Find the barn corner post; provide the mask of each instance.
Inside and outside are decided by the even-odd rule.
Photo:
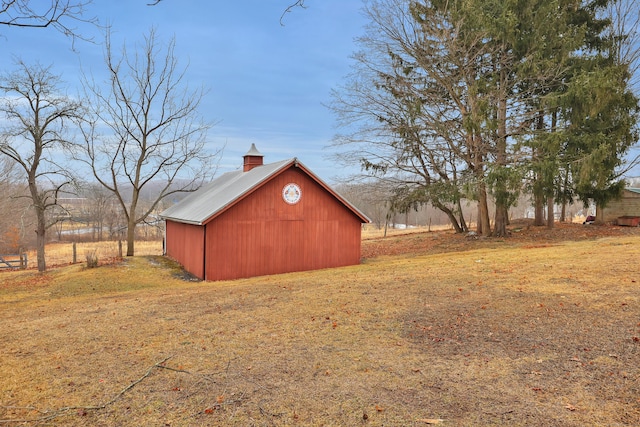
[[[202,257],[202,280],[208,281],[207,266],[207,224],[204,224],[203,227],[202,244],[203,242]]]

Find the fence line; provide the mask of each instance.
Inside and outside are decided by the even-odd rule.
[[[79,242],[75,244],[76,248],[75,263],[82,263],[86,262],[86,255],[95,253],[100,263],[119,258],[119,251],[118,240],[114,241],[90,242]],[[74,263],[74,243],[70,242],[55,243],[47,244],[45,251],[45,259],[48,267],[66,265]],[[162,255],[162,241],[140,241],[135,243],[135,255]],[[37,268],[37,258],[35,249],[28,252],[28,268]],[[122,243],[126,254],[126,242],[122,242]]]
[[[22,269],[27,268],[28,262],[28,255],[25,253],[19,253],[21,254],[16,254],[0,255],[0,269],[15,269],[17,268]]]

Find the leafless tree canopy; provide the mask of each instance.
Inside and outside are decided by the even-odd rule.
[[[610,35],[615,41],[615,53],[618,63],[629,65],[629,73],[631,74],[630,83],[631,87],[635,90],[636,94],[640,94],[640,0],[621,0],[609,3],[607,12],[612,22],[610,29]]]
[[[97,23],[97,19],[93,17],[88,17],[88,7],[92,2],[92,0],[51,0],[47,1],[13,0],[2,0],[0,3],[0,25],[4,25],[13,27],[32,28],[52,28],[71,38],[84,38],[77,30],[76,24],[81,23]]]
[[[87,105],[91,106],[90,125],[84,128],[85,142],[83,160],[88,164],[97,180],[116,197],[127,220],[127,255],[133,255],[135,226],[148,218],[163,199],[175,193],[195,190],[215,172],[212,162],[218,153],[211,153],[205,145],[206,132],[212,125],[201,118],[198,109],[205,92],[202,87],[190,91],[185,78],[185,69],[180,69],[175,55],[175,40],[163,46],[153,29],[145,39],[145,43],[134,52],[129,52],[124,46],[119,57],[107,36],[105,62],[109,76],[108,86],[101,85],[85,77]],[[139,203],[142,190],[157,182],[164,183],[154,200],[145,207]]]
[[[13,161],[26,178],[32,206],[38,219],[36,225],[38,269],[43,272],[46,268],[44,254],[45,236],[46,230],[52,226],[56,219],[47,218],[47,213],[57,206],[59,193],[63,187],[72,181],[68,168],[60,164],[62,149],[69,146],[68,129],[80,117],[81,105],[60,93],[61,79],[52,73],[49,68],[37,65],[33,66],[20,62],[16,71],[0,77],[0,88],[6,95],[0,104],[0,112],[6,117],[8,125],[0,131],[0,153]]]

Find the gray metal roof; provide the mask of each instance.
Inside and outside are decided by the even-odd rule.
[[[626,189],[625,187],[626,190],[636,193],[640,194],[640,188],[627,187]]]
[[[168,208],[159,215],[163,218],[191,224],[201,225],[208,219],[227,207],[261,183],[296,161],[295,158],[255,167],[246,173],[241,170],[226,173],[187,196],[175,205]]]
[[[187,196],[179,202],[159,214],[161,218],[189,224],[202,225],[209,219],[228,207],[268,179],[294,164],[299,167],[330,192],[365,222],[370,222],[368,217],[331,188],[295,158],[258,166],[246,172],[240,170],[226,173]]]

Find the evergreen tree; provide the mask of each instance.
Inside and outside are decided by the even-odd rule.
[[[509,208],[515,203],[526,179],[536,201],[538,221],[542,219],[542,207],[547,204],[549,225],[553,225],[555,201],[564,202],[576,195],[603,203],[620,187],[615,181],[616,169],[635,140],[634,130],[636,101],[627,89],[628,79],[625,67],[610,60],[607,52],[612,48],[604,36],[609,21],[597,17],[607,4],[606,0],[585,4],[578,0],[470,0],[435,0],[431,1],[379,0],[371,3],[367,10],[372,23],[362,42],[363,50],[356,55],[359,66],[352,82],[337,99],[336,110],[347,125],[363,124],[356,132],[343,136],[341,144],[359,144],[355,155],[368,171],[400,177],[397,194],[405,198],[400,205],[429,200],[435,207],[442,199],[457,204],[463,195],[478,202],[478,232],[484,235],[505,236]],[[496,205],[493,233],[490,227],[488,200],[491,195]]]

